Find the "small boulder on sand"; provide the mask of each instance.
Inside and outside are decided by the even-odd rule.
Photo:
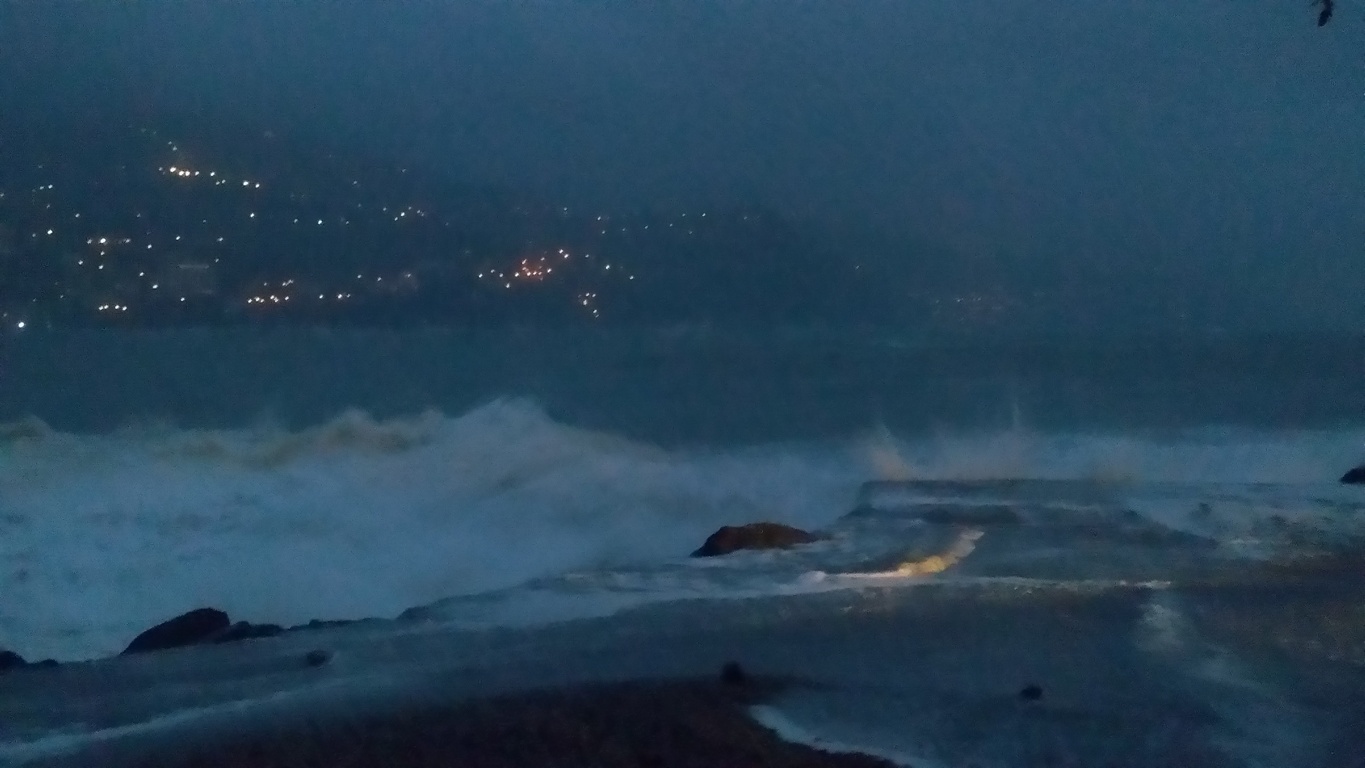
[[[759,522],[740,526],[724,526],[711,535],[700,548],[692,553],[692,557],[707,557],[723,555],[744,549],[783,549],[816,541],[820,538],[811,533],[794,527],[772,522]]]
[[[1360,465],[1349,470],[1341,477],[1340,482],[1344,484],[1365,485],[1365,465]]]

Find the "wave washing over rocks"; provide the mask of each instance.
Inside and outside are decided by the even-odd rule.
[[[907,441],[883,433],[833,442],[665,450],[557,423],[525,401],[498,401],[455,418],[435,414],[378,422],[354,412],[312,429],[207,431],[146,428],[93,437],[58,433],[31,422],[3,433],[0,644],[30,659],[99,660],[11,672],[0,678],[0,761],[111,758],[168,743],[322,718],[386,717],[468,699],[614,681],[711,677],[726,659],[792,683],[755,704],[758,720],[817,744],[852,745],[918,765],[1045,765],[1068,764],[1339,765],[1359,747],[1365,658],[1365,495],[1338,481],[1365,444],[1362,432],[1248,432],[1204,430],[1164,436],[1044,435],[1018,430]],[[217,641],[240,619],[280,631],[110,659],[156,623],[204,605],[222,610],[205,637]],[[719,527],[763,521],[811,530],[812,541],[715,557],[688,556]],[[385,619],[284,631],[309,619]]]
[[[754,558],[713,566],[689,562],[686,556],[720,526],[770,520],[808,529],[854,530],[843,517],[863,480],[929,477],[971,480],[1011,477],[1087,480],[1142,501],[1133,510],[1141,519],[1226,543],[1279,526],[1286,537],[1330,537],[1349,517],[1331,511],[1352,494],[1336,484],[1343,467],[1365,450],[1365,431],[1260,433],[1203,430],[1164,439],[1105,435],[1039,435],[1020,430],[905,441],[884,433],[832,442],[669,450],[556,423],[526,401],[498,401],[453,418],[434,413],[383,422],[353,411],[301,432],[270,428],[212,431],[143,426],[105,435],[58,434],[33,420],[1,429],[0,500],[0,645],[29,657],[71,660],[112,655],[144,628],[195,607],[212,606],[249,621],[287,626],[318,619],[392,618],[409,609],[452,601],[463,605],[465,619],[498,623],[599,614],[622,601],[788,590],[866,558],[893,558],[899,542],[871,534],[822,544],[798,567]],[[1132,524],[1094,517],[1093,526]]]

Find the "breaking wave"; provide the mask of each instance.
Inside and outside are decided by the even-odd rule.
[[[0,427],[0,646],[38,657],[85,658],[114,653],[147,625],[198,605],[212,605],[252,621],[295,623],[317,618],[388,616],[445,598],[489,592],[565,573],[681,560],[717,526],[764,519],[820,529],[849,512],[860,483],[870,479],[1035,477],[1137,482],[1330,484],[1345,466],[1365,458],[1365,431],[1278,432],[1196,431],[1163,435],[1044,435],[1018,429],[903,440],[882,430],[837,441],[670,450],[557,422],[528,400],[496,400],[454,418],[435,411],[384,421],[354,410],[302,431],[267,425],[235,430],[192,430],[143,424],[99,436],[56,432],[34,418]]]

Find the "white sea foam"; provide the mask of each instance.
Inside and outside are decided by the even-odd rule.
[[[814,528],[837,518],[860,478],[856,458],[794,448],[677,454],[555,423],[530,403],[498,401],[454,419],[433,414],[379,423],[354,412],[298,434],[270,429],[216,432],[142,428],[99,437],[27,431],[4,442],[0,478],[0,645],[28,655],[74,659],[116,652],[143,627],[197,605],[216,605],[243,619],[289,623],[314,618],[386,616],[442,597],[507,587],[532,578],[574,570],[680,557],[721,524],[765,518]]]
[[[792,720],[778,708],[766,705],[757,705],[749,708],[750,715],[759,723],[772,731],[785,741],[805,745],[828,753],[859,754],[877,757],[899,766],[926,766],[926,768],[938,768],[941,764],[918,755],[912,756],[867,745],[855,745],[829,739],[815,733]]]
[[[939,435],[928,439],[901,440],[884,430],[876,430],[868,441],[868,452],[881,478],[891,480],[939,479],[988,480],[1007,478],[1090,480],[1100,483],[1333,484],[1345,469],[1365,458],[1365,429],[1260,431],[1226,428],[1204,428],[1178,431],[1120,434],[1092,433],[1041,433],[1018,427],[1002,431]]]
[[[290,623],[319,618],[386,616],[452,596],[490,592],[562,574],[610,572],[621,583],[674,584],[656,590],[615,588],[604,604],[631,604],[654,596],[705,595],[707,579],[754,566],[756,579],[773,556],[739,558],[714,569],[631,580],[631,567],[679,561],[717,526],[765,519],[819,529],[848,512],[860,482],[875,478],[980,478],[1021,477],[1199,482],[1215,497],[1213,518],[1240,533],[1257,514],[1322,514],[1315,495],[1357,493],[1330,487],[1338,472],[1365,453],[1365,432],[1240,433],[1207,431],[1154,437],[1032,434],[1024,430],[908,440],[887,436],[829,443],[670,450],[559,424],[528,401],[496,401],[455,418],[433,413],[380,422],[353,411],[310,429],[292,431],[271,427],[218,431],[143,426],[101,436],[57,433],[32,420],[0,430],[0,645],[31,657],[86,658],[118,652],[141,628],[190,608],[213,604],[244,620]],[[1285,483],[1274,503],[1225,490],[1252,482]],[[816,561],[787,574],[774,589],[826,589],[800,575],[825,568]],[[1154,501],[1151,515],[1187,518],[1196,505],[1185,497],[1167,511]],[[752,595],[754,578],[737,579],[728,592]],[[587,613],[601,613],[602,606],[577,594],[574,603]],[[500,608],[490,616],[519,614]]]

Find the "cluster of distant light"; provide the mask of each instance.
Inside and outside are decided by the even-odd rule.
[[[275,294],[249,297],[245,302],[249,305],[263,305],[268,304],[277,305],[288,302],[292,299],[292,295],[287,294],[283,296]],[[322,301],[329,300],[342,301],[351,298],[353,294],[348,292],[339,292],[333,296],[323,293],[317,294],[317,300]]]
[[[407,217],[409,213],[417,217],[424,218],[428,218],[428,212],[414,206],[410,205],[399,211],[394,217],[393,221],[397,222]],[[388,208],[384,206],[383,211],[388,212]]]
[[[278,290],[274,292],[251,296],[246,299],[247,305],[279,305],[290,301],[293,297],[292,288],[297,282],[293,277],[277,282]],[[342,301],[353,297],[351,292],[338,292],[333,296],[326,292],[317,294],[317,300],[321,301],[328,300]],[[265,289],[270,289],[273,285],[268,281],[263,281],[261,285]],[[361,275],[357,275],[358,280]]]
[[[195,170],[179,166],[159,167],[157,172],[181,178],[195,178],[205,175],[214,180],[214,186],[234,185],[238,182],[225,177],[220,177],[216,171],[208,171],[207,174],[200,170]],[[261,189],[262,183],[246,179],[241,179],[239,185],[245,188]]]
[[[247,297],[245,303],[252,306],[282,305],[294,298],[304,298],[298,292],[304,289],[296,286],[297,282],[293,277],[273,283],[266,281],[260,282],[260,292]],[[389,286],[396,286],[393,291],[413,290],[416,285],[414,273],[409,270],[391,276],[387,284],[383,275],[374,275],[368,276],[363,273],[355,274],[355,280],[369,283],[372,279],[376,289],[389,289]],[[344,301],[355,297],[351,290],[336,291],[320,286],[314,286],[314,290],[323,288],[316,296],[317,301]]]
[[[595,305],[597,297],[597,293],[593,292],[583,292],[578,295],[578,299],[581,306],[587,310],[594,317],[599,317],[599,311]]]
[[[130,309],[127,305],[111,304],[102,304],[97,307],[98,311],[103,312],[126,312]]]
[[[542,281],[553,273],[553,267],[549,266],[547,257],[541,256],[534,264],[529,258],[523,258],[512,273],[510,279],[515,280],[538,282]],[[506,276],[499,273],[506,280]]]
[[[554,256],[559,256],[561,261],[573,258],[573,254],[560,247],[553,256],[525,257],[509,271],[491,268],[477,273],[478,280],[491,279],[502,281],[505,289],[509,289],[517,282],[528,282],[539,283],[547,279],[553,272],[552,260]],[[603,266],[603,272],[612,270],[612,265],[608,263]],[[585,253],[582,258],[591,259],[593,255]],[[635,280],[634,275],[628,275],[626,279]]]
[[[604,215],[598,215],[595,220],[603,227],[599,230],[599,234],[604,236],[608,234],[610,230],[609,225],[611,217]],[[682,213],[679,217],[685,221],[672,221],[668,223],[668,227],[673,228],[680,224],[687,225],[688,213]],[[630,232],[628,227],[623,226],[619,228],[619,232],[624,234]],[[686,232],[687,235],[694,235],[696,230],[688,228]],[[650,229],[650,224],[645,224],[640,228],[646,231]],[[706,218],[708,213],[704,212],[696,218]],[[742,218],[746,221],[750,218],[745,214]]]
[[[561,247],[557,252],[522,258],[509,269],[488,269],[477,274],[480,280],[495,280],[509,290],[518,284],[537,284],[549,281],[560,264],[576,257],[584,260],[582,269],[592,264],[592,253],[573,254]],[[159,168],[160,172],[181,179],[212,179],[215,186],[234,185],[256,189],[261,188],[262,183],[247,179],[233,180],[215,170],[197,169],[178,164]],[[279,305],[298,297],[302,300],[312,297],[305,287],[302,293],[297,288],[287,291],[282,289],[270,291],[267,284],[267,290],[241,298],[248,304],[255,306]],[[142,246],[133,244],[133,238],[97,235],[86,239],[87,246],[98,251],[100,257],[105,257],[117,247],[133,246],[140,251]],[[383,206],[384,212],[396,222],[429,217],[429,211],[414,205],[402,207]],[[689,224],[708,217],[706,212],[698,214],[679,213],[672,221],[654,222],[657,229],[666,222],[669,227],[683,226],[689,235],[694,234],[694,229]],[[382,284],[384,292],[406,291],[415,290],[410,272],[404,281],[394,274],[393,286],[384,283],[385,277],[374,276],[374,282]],[[618,227],[622,233],[631,229],[606,215],[598,215],[597,220],[602,234],[607,234]],[[577,296],[577,304],[596,317],[600,314],[595,304],[598,295],[594,293],[582,293]],[[323,290],[317,295],[318,301],[351,299],[352,294],[345,291],[333,293],[325,286],[315,285],[312,290]],[[624,270],[599,258],[600,272],[620,275]],[[127,307],[116,304],[100,306],[102,312],[127,312]],[[294,223],[324,225],[333,219],[300,220],[296,218]],[[55,184],[45,184],[38,187],[34,192],[47,192],[55,189]],[[97,257],[89,264],[103,271],[106,267]],[[345,216],[336,216],[335,221],[343,226],[351,223]],[[651,225],[636,223],[633,228],[649,230]],[[178,153],[179,149],[174,142],[167,142],[168,148]],[[258,212],[252,211],[247,214],[250,219],[258,219]],[[46,229],[46,236],[56,236],[55,229]],[[357,203],[357,208],[372,208],[376,206]],[[148,278],[148,272],[139,272],[137,277]],[[623,278],[634,281],[636,275],[628,274]],[[226,239],[219,235],[216,242],[223,243]],[[182,236],[177,234],[174,241],[181,242]],[[356,275],[356,280],[368,279],[362,275]],[[84,267],[87,261],[81,260],[77,264]],[[147,243],[145,247],[152,250],[153,244]],[[150,284],[154,291],[160,285]],[[359,182],[353,181],[351,186],[358,186]],[[80,219],[82,214],[76,213],[75,218]],[[87,255],[85,259],[92,259],[94,255]],[[369,290],[361,286],[362,293]],[[177,155],[177,159],[183,159],[183,155]],[[189,239],[199,239],[191,235]],[[148,239],[153,235],[147,232]]]

